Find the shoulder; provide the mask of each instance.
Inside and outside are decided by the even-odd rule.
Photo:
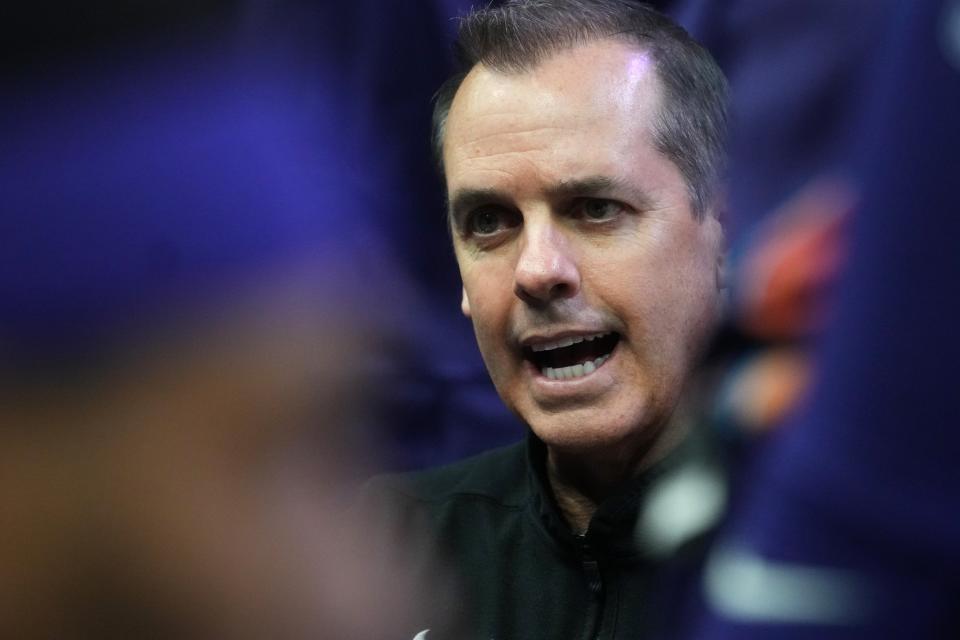
[[[528,494],[527,481],[527,460],[525,443],[521,442],[489,451],[455,463],[422,471],[377,476],[367,482],[362,493],[366,500],[389,500],[427,508],[448,506],[452,503],[467,501],[481,501],[509,509],[521,508],[526,502]]]
[[[465,627],[474,630],[478,621],[474,618],[483,607],[480,594],[500,584],[506,571],[501,549],[516,538],[512,533],[521,521],[529,493],[526,443],[519,443],[489,451],[455,463],[423,471],[375,476],[364,485],[357,506],[369,519],[371,536],[377,545],[399,554],[428,612],[421,627],[434,628],[429,637],[467,637],[463,632],[443,634],[440,629]]]

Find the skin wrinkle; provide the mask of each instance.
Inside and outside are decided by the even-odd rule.
[[[498,168],[485,166],[495,162],[499,162],[505,158],[507,159],[514,158],[527,165],[528,170],[534,172],[539,172],[538,168],[538,164],[534,158],[529,158],[530,154],[542,154],[547,152],[539,148],[531,148],[529,149],[517,149],[495,153],[491,153],[462,160],[462,162],[471,168],[480,163],[480,166],[473,170],[478,171],[489,171],[507,178],[507,182],[515,180],[515,173]]]
[[[467,141],[467,145],[476,145],[492,138],[531,135],[539,133],[550,133],[561,132],[572,129],[570,127],[548,126],[544,126],[531,129],[523,129],[518,131],[500,132],[492,132],[486,135],[477,137]],[[512,114],[501,114],[501,117],[507,117],[511,116],[516,117]]]
[[[471,157],[463,160],[463,162],[472,162],[476,163],[491,162],[497,161],[502,156],[518,156],[522,157],[526,154],[533,153],[547,153],[539,146],[533,146],[526,148],[517,148],[510,146],[509,150],[499,151],[493,151],[483,154],[478,151]]]

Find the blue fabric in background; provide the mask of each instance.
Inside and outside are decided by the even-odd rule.
[[[2,264],[0,276],[0,349],[21,365],[86,357],[109,348],[112,341],[187,301],[198,301],[269,267],[322,258],[331,284],[349,249],[338,239],[361,243],[365,233],[360,221],[318,214],[319,192],[333,208],[345,207],[335,186],[342,182],[330,160],[304,140],[322,134],[292,97],[297,81],[288,70],[230,52],[227,43],[220,41],[210,49],[147,50],[130,47],[47,69],[7,84],[0,120],[5,145],[0,160]]]

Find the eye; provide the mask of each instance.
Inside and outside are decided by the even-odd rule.
[[[625,207],[619,203],[611,200],[592,198],[587,198],[580,201],[575,208],[575,213],[579,216],[590,221],[605,221],[613,219],[623,212]]]
[[[499,208],[493,207],[485,207],[472,212],[468,217],[465,227],[467,233],[471,235],[484,236],[488,236],[493,235],[505,229],[515,225],[515,217],[509,212]]]

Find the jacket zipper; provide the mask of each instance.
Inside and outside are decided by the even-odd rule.
[[[584,633],[583,640],[594,640],[598,637],[603,607],[603,581],[598,561],[593,556],[592,551],[585,535],[580,535],[578,539],[581,555],[581,562],[589,594],[588,608],[586,617],[587,621]]]

